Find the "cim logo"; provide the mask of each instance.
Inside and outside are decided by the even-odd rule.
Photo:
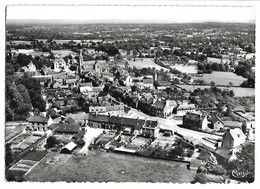
[[[238,171],[237,169],[233,169],[235,170],[232,170],[232,176],[235,178],[245,178],[250,172],[248,170],[244,171]]]

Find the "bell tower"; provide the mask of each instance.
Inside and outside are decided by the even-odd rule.
[[[82,50],[81,48],[79,55],[79,60],[78,73],[79,75],[82,71],[83,65],[83,58],[82,54]]]

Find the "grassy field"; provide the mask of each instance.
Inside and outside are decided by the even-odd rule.
[[[29,173],[25,177],[25,181],[39,181],[37,182],[49,181],[86,182],[162,182],[185,183],[192,181],[194,176],[194,172],[188,170],[185,163],[183,163],[138,157],[126,155],[96,151],[89,151],[89,154],[85,157],[80,157],[55,153],[51,153],[42,161]],[[58,159],[55,164],[49,164],[45,162],[52,158]]]
[[[217,87],[223,90],[226,89],[235,91],[234,92],[236,97],[254,96],[255,96],[255,90],[254,88],[250,88],[234,87]],[[210,88],[211,86],[194,85],[177,85],[180,87],[185,89],[189,91],[193,91],[198,88],[204,89],[205,88]]]
[[[154,68],[157,70],[162,70],[160,69],[166,70],[170,70],[166,68],[165,68],[154,63],[154,60],[149,58],[144,58],[143,61],[140,59],[136,59],[136,61],[133,60],[129,61],[128,62],[130,67],[134,67],[134,66],[139,69],[145,68],[149,67]]]
[[[194,66],[185,66],[182,64],[176,64],[173,66],[170,67],[177,70],[178,70],[184,73],[197,73],[198,69],[197,71],[197,66],[192,65]]]
[[[226,85],[228,86],[231,81],[233,84],[233,86],[240,86],[240,85],[243,81],[247,80],[247,79],[237,75],[232,72],[219,72],[215,71],[210,74],[203,74],[203,77],[193,77],[194,79],[198,79],[203,80],[207,83],[210,84],[211,81],[215,82],[216,85]]]

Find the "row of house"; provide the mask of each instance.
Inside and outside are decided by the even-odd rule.
[[[239,128],[242,129],[242,123],[241,123],[237,121],[224,121],[219,118],[216,114],[214,114],[210,116],[206,113],[198,113],[188,112],[187,114],[183,116],[183,127],[185,127],[193,130],[206,131],[215,131],[215,132],[219,131],[223,131],[223,130]]]
[[[124,117],[105,115],[93,114],[89,114],[88,120],[88,124],[90,127],[107,129],[118,130],[120,130],[124,132],[122,133],[129,134],[136,134],[148,137],[157,137],[159,134],[159,126],[158,121],[147,120],[136,118],[138,119]]]

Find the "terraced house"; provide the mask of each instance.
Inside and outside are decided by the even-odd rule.
[[[157,121],[147,120],[136,118],[138,119],[115,116],[111,116],[94,114],[89,114],[88,123],[89,127],[108,129],[121,131],[126,134],[135,134],[150,137],[157,137],[159,134],[159,129],[160,129]]]

